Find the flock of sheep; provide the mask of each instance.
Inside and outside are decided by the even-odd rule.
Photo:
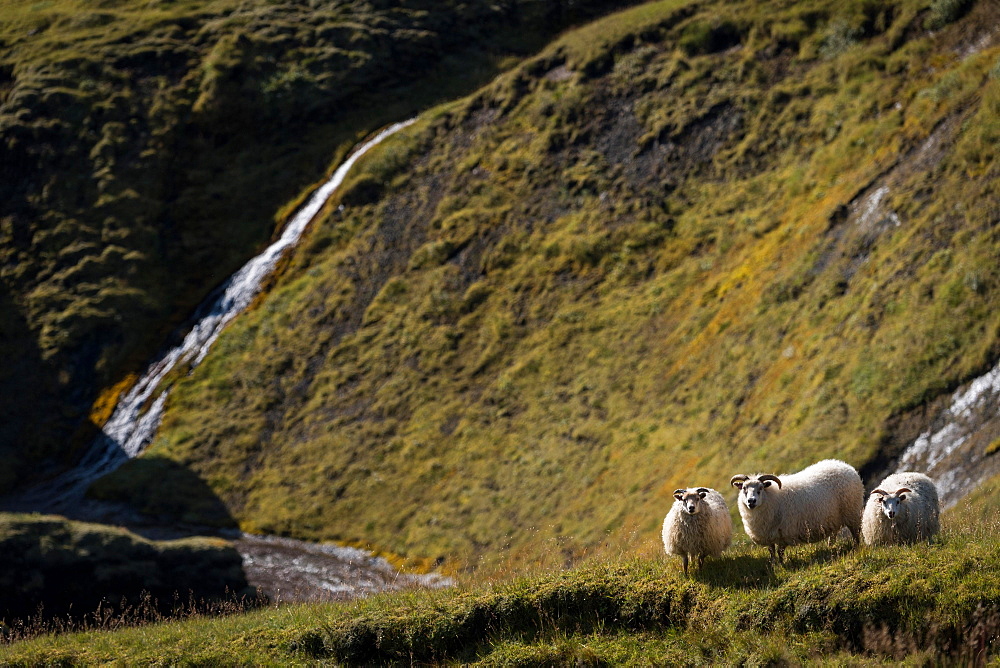
[[[878,545],[907,544],[929,539],[939,531],[939,500],[934,482],[922,473],[906,472],[890,475],[865,499],[864,486],[856,469],[842,461],[829,459],[814,464],[795,474],[778,476],[769,474],[734,475],[729,484],[739,489],[738,505],[745,531],[754,543],[768,546],[772,561],[783,562],[785,547],[834,537],[846,526],[857,544]],[[696,559],[699,568],[708,556],[717,557],[729,546],[732,536],[732,521],[724,497],[714,489],[701,487],[675,490],[675,501],[664,521],[662,535],[666,553],[682,556],[684,574],[688,573],[689,559]]]

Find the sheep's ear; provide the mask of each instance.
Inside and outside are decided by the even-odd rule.
[[[905,501],[906,497],[906,495],[904,494],[899,494],[897,498],[898,498],[899,501]]]
[[[707,496],[708,490],[704,489],[705,488],[700,488],[697,493],[698,493],[699,497],[703,499]]]
[[[771,481],[763,481],[762,483],[762,487],[766,488],[771,486]]]
[[[742,489],[743,483],[750,477],[745,474],[739,474],[732,477],[730,483],[732,486],[737,488]]]
[[[673,496],[678,501],[682,500],[684,492],[687,491],[684,489],[678,489],[674,491]]]

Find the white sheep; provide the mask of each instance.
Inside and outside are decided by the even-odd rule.
[[[740,489],[738,504],[745,531],[754,543],[768,546],[772,560],[783,561],[786,546],[812,542],[836,536],[845,525],[850,531],[856,545],[860,542],[862,513],[864,502],[864,488],[858,472],[844,461],[828,459],[818,462],[794,474],[778,476],[767,474],[747,475],[743,474],[732,476],[731,485]]]
[[[908,544],[932,538],[939,530],[939,501],[935,482],[925,475],[915,472],[900,472],[889,476],[879,484],[878,488],[872,491],[864,510],[862,532],[866,545],[885,545]]]
[[[666,553],[681,556],[685,575],[687,575],[689,558],[697,558],[697,564],[700,569],[707,556],[717,557],[730,545],[732,534],[732,521],[726,502],[720,493],[713,489],[701,487],[674,490],[675,501],[665,518],[662,530],[662,537]]]

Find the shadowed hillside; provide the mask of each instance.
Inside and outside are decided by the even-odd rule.
[[[256,594],[248,585],[243,572],[239,553],[227,542],[220,539],[195,538],[167,541],[150,541],[117,527],[67,521],[61,517],[34,515],[3,515],[0,519],[0,559],[1,570],[0,620],[8,624],[33,617],[46,618],[68,616],[82,622],[85,615],[115,615],[125,606],[140,608],[145,599],[146,613],[168,614],[192,602],[224,601],[242,597],[254,602]]]
[[[372,544],[399,553],[463,565],[534,562],[569,563],[604,544],[648,546],[676,487],[694,484],[724,488],[732,473],[759,468],[781,472],[832,455],[861,467],[901,444],[900,421],[994,364],[1000,351],[996,142],[1000,136],[1000,53],[996,4],[929,1],[691,2],[663,0],[638,6],[569,33],[471,98],[437,109],[365,157],[339,199],[311,231],[269,296],[225,332],[201,367],[177,383],[153,454],[190,465],[223,498],[244,529]]]

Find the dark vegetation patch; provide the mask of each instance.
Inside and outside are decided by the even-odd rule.
[[[198,604],[207,612],[216,604],[220,610],[241,598],[248,602],[257,600],[243,576],[241,557],[231,545],[220,539],[193,538],[168,541],[149,541],[122,529],[68,521],[54,516],[4,515],[0,524],[0,551],[2,586],[0,617],[9,632],[19,635],[34,623],[47,623],[62,619],[71,629],[75,623],[85,626],[124,617],[146,622],[174,614],[197,612]]]
[[[959,19],[969,12],[976,0],[934,0],[930,5],[927,16],[924,22],[925,27],[932,30],[938,30]]]
[[[207,483],[187,468],[167,458],[159,457],[129,459],[122,466],[93,484],[88,491],[88,496],[99,501],[126,503],[130,510],[141,514],[147,521],[164,526],[189,525],[199,525],[225,529],[236,529],[236,523],[224,504]]]
[[[678,42],[680,48],[690,55],[700,55],[716,53],[739,45],[742,38],[740,27],[733,22],[719,17],[711,20],[696,20],[689,23],[682,32]]]

